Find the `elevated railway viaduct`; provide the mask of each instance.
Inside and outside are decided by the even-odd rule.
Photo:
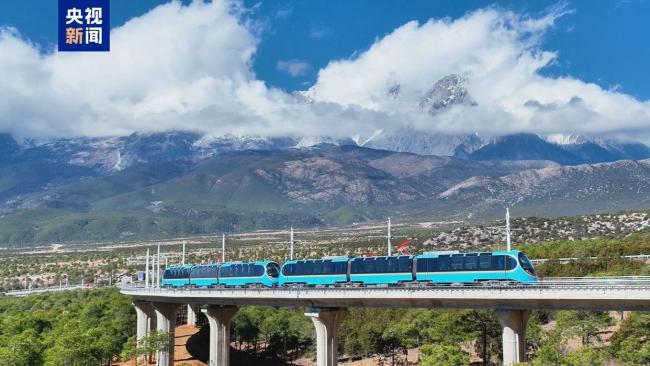
[[[384,287],[355,287],[313,288],[309,287],[281,288],[223,288],[219,289],[195,288],[123,287],[121,293],[132,296],[137,315],[137,337],[142,340],[154,326],[159,332],[174,333],[176,313],[180,306],[188,306],[189,321],[196,318],[196,312],[199,306],[208,305],[204,311],[209,321],[210,333],[210,353],[209,366],[229,366],[230,324],[239,307],[251,305],[262,305],[278,307],[305,307],[310,309],[304,314],[313,321],[316,331],[317,366],[335,366],[337,362],[337,332],[350,307],[375,307],[396,308],[411,307],[434,308],[494,308],[502,328],[503,354],[504,365],[512,365],[525,360],[525,330],[530,311],[536,309],[650,311],[650,277],[605,277],[601,278],[563,278],[545,279],[533,285],[491,285]],[[159,366],[173,366],[173,347],[169,345],[158,350],[157,361]]]

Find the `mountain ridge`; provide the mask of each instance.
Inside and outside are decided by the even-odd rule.
[[[283,150],[256,150],[230,151],[199,160],[185,159],[136,164],[110,174],[97,174],[51,186],[41,191],[24,192],[0,204],[0,242],[15,245],[69,241],[116,240],[207,234],[258,229],[276,229],[292,225],[298,227],[344,224],[382,218],[388,215],[408,219],[446,219],[450,217],[499,217],[505,205],[514,205],[518,211],[537,210],[554,216],[579,211],[592,212],[608,210],[624,204],[634,208],[649,206],[650,161],[623,161],[590,165],[562,166],[546,161],[477,161],[444,156],[428,156],[371,149],[357,146],[318,145],[314,147]],[[581,200],[567,200],[567,194],[573,194]]]

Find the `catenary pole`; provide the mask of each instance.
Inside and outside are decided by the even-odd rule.
[[[290,229],[290,260],[293,260],[294,252],[294,234],[292,226]]]
[[[222,255],[221,262],[224,263],[225,263],[225,242],[226,244],[225,239],[225,234],[222,234]]]
[[[184,240],[182,244],[182,265],[185,265],[186,246],[186,241]]]
[[[387,236],[388,254],[388,256],[391,256],[392,254],[391,241],[391,219],[392,218],[388,217]]]
[[[156,270],[156,282],[155,287],[158,288],[160,283],[160,243],[158,243],[157,248]]]
[[[507,251],[510,251],[511,249],[511,236],[510,219],[510,215],[509,208],[506,208],[506,233],[507,247]]]
[[[145,263],[145,288],[149,288],[150,276],[149,274],[150,270],[149,266],[150,252],[149,248],[148,247],[147,251]]]

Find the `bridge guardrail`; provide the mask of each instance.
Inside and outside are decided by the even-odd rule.
[[[223,290],[234,292],[241,292],[254,291],[258,292],[269,291],[289,291],[311,290],[338,291],[342,290],[351,291],[384,290],[388,289],[393,290],[415,291],[420,290],[446,290],[453,289],[457,290],[488,289],[515,289],[519,290],[526,289],[594,289],[602,288],[619,289],[650,289],[650,276],[631,276],[629,277],[611,277],[605,278],[601,277],[581,278],[564,277],[560,278],[542,279],[535,283],[526,284],[522,283],[476,283],[443,285],[439,284],[424,284],[418,283],[402,286],[358,286],[318,287],[297,286],[269,288],[265,287],[236,287],[222,288],[218,287],[210,288],[182,287],[152,287],[134,286],[122,287],[122,291],[145,291],[155,293],[186,292],[215,292]]]

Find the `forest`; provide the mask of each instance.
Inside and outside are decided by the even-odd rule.
[[[0,365],[16,366],[28,365],[67,366],[106,365],[150,351],[151,345],[135,344],[135,315],[130,298],[119,294],[118,289],[99,289],[43,294],[20,298],[0,297]],[[500,328],[494,312],[486,310],[388,309],[351,309],[342,326],[339,336],[340,354],[349,359],[376,357],[386,365],[404,365],[406,349],[420,348],[419,365],[466,365],[472,360],[487,365],[498,364],[500,359]],[[626,365],[650,364],[650,313],[618,313],[573,311],[534,311],[528,323],[526,344],[530,365],[604,365],[613,360]],[[232,338],[235,348],[257,360],[289,362],[314,356],[314,327],[304,314],[305,309],[276,309],[268,307],[244,307],[238,312],[233,321]],[[618,239],[601,239],[569,242],[558,241],[520,247],[532,257],[552,258],[536,267],[543,276],[564,276],[650,274],[644,262],[620,259],[620,255],[647,252],[650,247],[650,234],[645,232]],[[607,343],[602,341],[603,330],[613,325],[620,321]],[[552,259],[569,256],[584,258],[568,264],[562,264]],[[599,256],[598,260],[585,259],[593,255]]]

